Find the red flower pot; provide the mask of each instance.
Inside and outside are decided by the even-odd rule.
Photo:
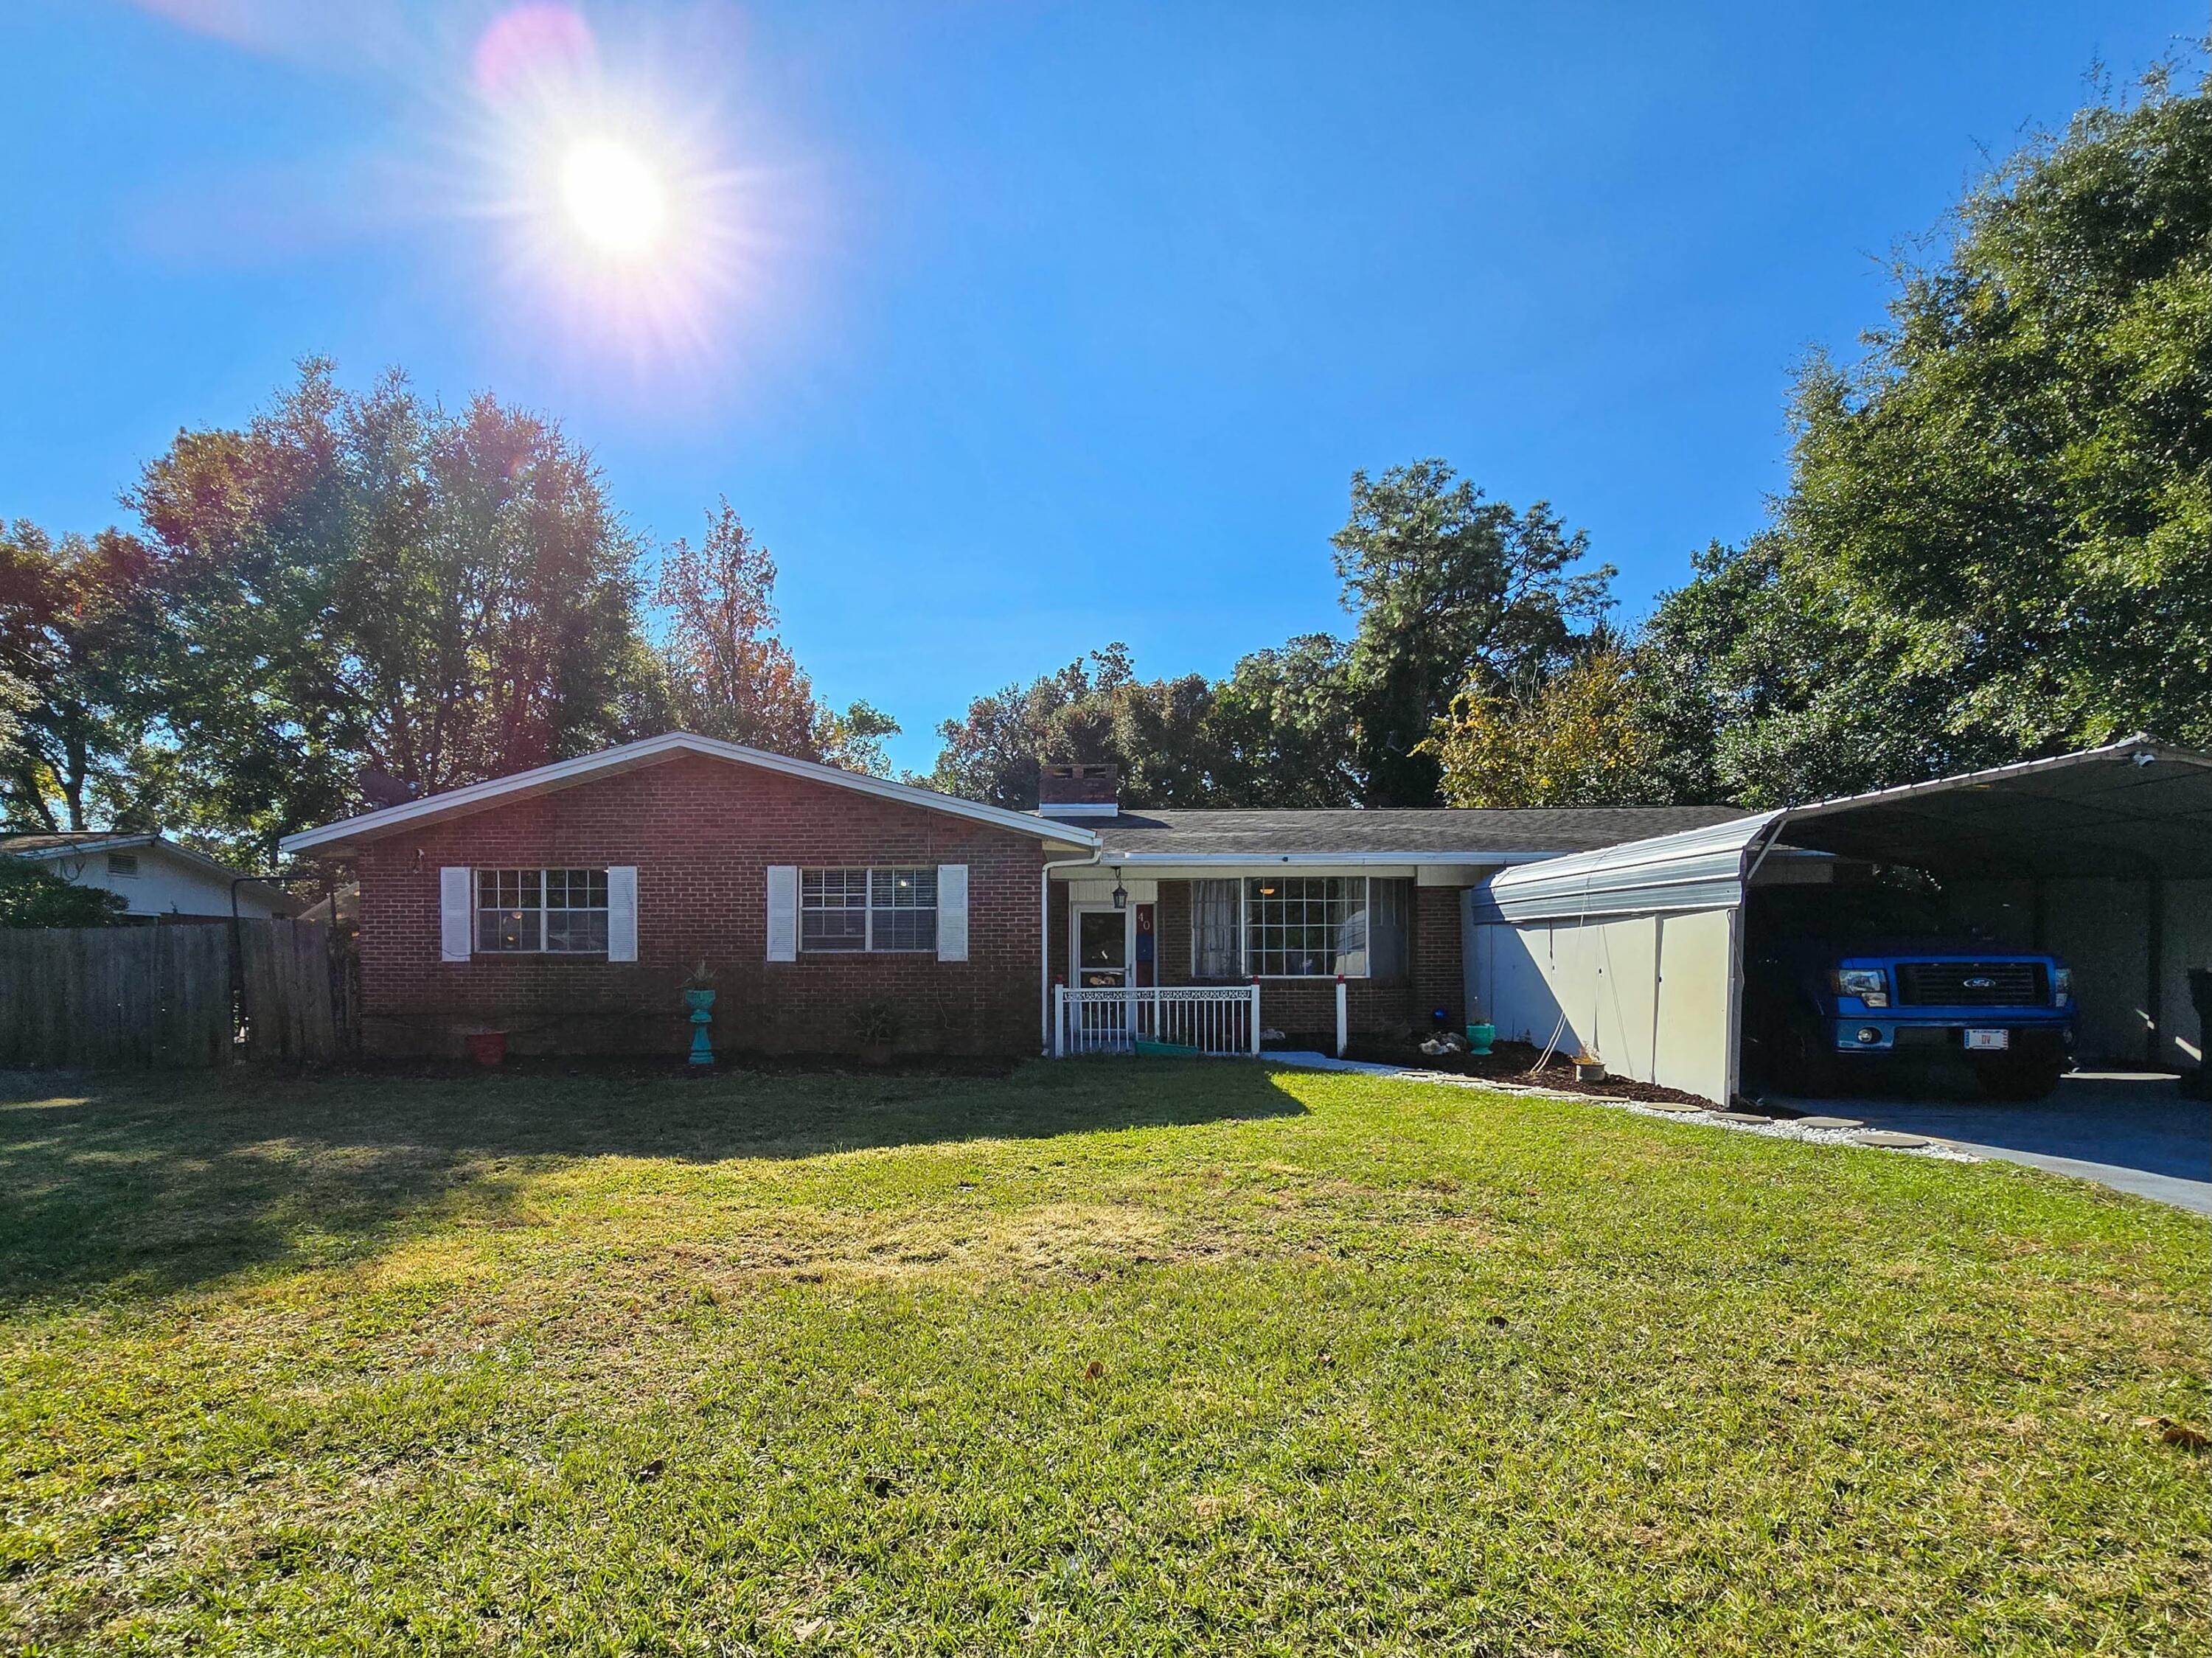
[[[470,1032],[466,1038],[470,1054],[478,1065],[487,1068],[495,1067],[502,1063],[506,1054],[507,1033],[501,1031]]]

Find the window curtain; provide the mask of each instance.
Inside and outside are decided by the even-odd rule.
[[[1341,908],[1341,918],[1337,924],[1333,971],[1348,977],[1369,976],[1370,910],[1367,904],[1370,883],[1362,878],[1328,881],[1330,908]]]
[[[1380,980],[1402,980],[1410,976],[1410,937],[1413,883],[1410,880],[1375,878],[1370,882],[1370,976]]]
[[[1193,883],[1194,953],[1194,976],[1200,979],[1235,979],[1242,976],[1239,942],[1240,882],[1233,880],[1200,880]]]

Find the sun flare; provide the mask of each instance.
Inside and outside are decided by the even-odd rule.
[[[608,138],[587,138],[573,143],[562,158],[559,195],[570,226],[586,243],[601,252],[619,258],[635,258],[651,252],[660,243],[668,219],[665,182],[646,158],[631,147]]]

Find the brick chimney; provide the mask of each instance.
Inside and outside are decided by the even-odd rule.
[[[1115,817],[1118,811],[1118,769],[1109,762],[1078,763],[1047,762],[1040,767],[1038,814],[1047,817],[1071,821]]]

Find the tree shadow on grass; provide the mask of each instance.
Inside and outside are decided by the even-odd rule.
[[[708,1163],[799,1158],[845,1151],[1175,1127],[1299,1115],[1305,1108],[1258,1066],[1218,1062],[1087,1060],[1024,1066],[1005,1078],[725,1071],[702,1079],[647,1072],[399,1078],[360,1074],[0,1074],[0,1309],[52,1299],[129,1300],[193,1288],[256,1266],[357,1260],[404,1232],[457,1212],[493,1217],[510,1207],[526,1175],[562,1160],[616,1157]]]

